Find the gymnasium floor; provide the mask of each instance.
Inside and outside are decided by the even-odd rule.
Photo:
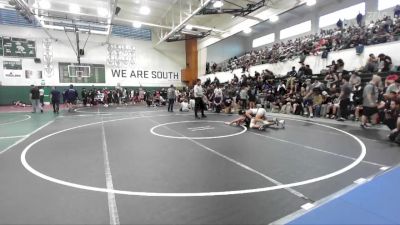
[[[16,113],[0,113],[0,224],[7,224],[268,224],[297,211],[306,205],[327,197],[353,184],[355,180],[372,176],[398,164],[400,160],[399,146],[386,141],[387,130],[381,129],[362,130],[354,123],[339,124],[328,120],[305,120],[299,117],[286,116],[286,129],[271,128],[264,131],[250,130],[240,127],[227,126],[222,122],[231,120],[237,117],[208,113],[206,119],[194,120],[193,113],[168,113],[165,108],[156,109],[138,106],[102,108],[81,108],[73,113],[62,113],[56,117],[50,112],[42,114]]]

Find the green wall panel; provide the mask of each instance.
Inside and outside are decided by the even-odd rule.
[[[26,104],[30,104],[29,94],[31,87],[29,86],[0,86],[0,105],[10,105],[15,101],[21,101],[21,102]],[[80,98],[81,89],[85,88],[88,90],[93,88],[93,86],[75,86],[77,87],[73,87],[78,91]],[[69,86],[57,86],[57,89],[61,92],[65,89],[69,89]],[[152,91],[156,89],[160,89],[160,87],[143,87],[144,89]],[[114,89],[114,87],[100,86],[95,86],[96,89],[102,89],[106,87],[110,89]],[[45,87],[45,95],[47,95],[50,88],[51,87]],[[124,88],[130,89],[134,88],[135,89],[140,88],[138,87],[126,87]],[[48,100],[46,97],[44,101]]]

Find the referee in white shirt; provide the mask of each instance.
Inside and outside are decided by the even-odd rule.
[[[204,111],[205,105],[203,101],[203,97],[204,95],[203,90],[201,84],[201,80],[199,79],[197,79],[197,82],[195,86],[194,87],[195,106],[195,117],[196,119],[200,119],[199,115],[198,117],[198,112],[199,108],[201,110],[202,118],[206,118],[205,114],[204,116]]]

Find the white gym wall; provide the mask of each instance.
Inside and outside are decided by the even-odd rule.
[[[186,67],[185,42],[164,43],[158,46],[157,49],[153,48],[154,42],[137,40],[115,37],[110,37],[110,44],[129,45],[136,48],[136,68],[120,68],[126,69],[130,76],[131,70],[161,71],[179,73],[179,80],[172,81],[163,79],[145,79],[140,81],[134,78],[116,78],[112,76],[111,69],[106,66],[106,83],[90,84],[92,83],[76,84],[84,86],[92,85],[101,86],[114,86],[119,83],[123,86],[169,86],[170,84],[181,85],[180,77],[181,75],[181,69]],[[35,64],[32,58],[22,58],[22,62],[23,70],[43,70],[43,51],[42,40],[48,38],[45,32],[40,28],[29,28],[0,25],[0,35],[18,38],[24,38],[36,41],[37,58],[42,58],[42,64]],[[77,58],[64,32],[62,31],[48,31],[59,41],[53,43],[54,74],[50,77],[43,75],[45,85],[67,85],[65,84],[60,84],[59,79],[58,62],[66,62],[77,63]],[[91,35],[85,48],[85,54],[81,59],[81,63],[89,63],[106,65],[107,53],[107,45],[102,45],[105,41],[107,37],[100,35]],[[32,81],[24,78],[18,79],[11,79],[3,77],[3,69],[1,65],[0,74],[0,80],[3,86],[16,86],[31,85]],[[9,61],[18,60],[21,58],[4,57],[0,56],[0,66],[4,60]],[[80,34],[80,46],[82,48],[88,34]],[[68,34],[74,46],[76,46],[75,38],[75,34],[70,32]],[[42,80],[36,80],[32,82],[38,86],[43,82]]]

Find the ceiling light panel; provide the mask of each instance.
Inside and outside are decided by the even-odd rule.
[[[69,11],[72,13],[80,13],[80,6],[76,4],[70,4],[69,7]]]
[[[141,28],[142,25],[143,24],[138,21],[134,21],[133,23],[133,27],[136,28]]]
[[[105,8],[97,8],[97,10],[98,16],[103,17],[108,17],[109,15],[109,10],[108,10]]]
[[[145,15],[149,15],[151,11],[149,7],[147,6],[141,6],[140,10],[140,14]]]
[[[217,1],[215,1],[213,5],[214,8],[221,8],[223,6],[223,2],[219,0]]]
[[[42,9],[46,9],[46,10],[51,8],[51,5],[49,1],[47,0],[41,0],[39,3],[39,7]]]

